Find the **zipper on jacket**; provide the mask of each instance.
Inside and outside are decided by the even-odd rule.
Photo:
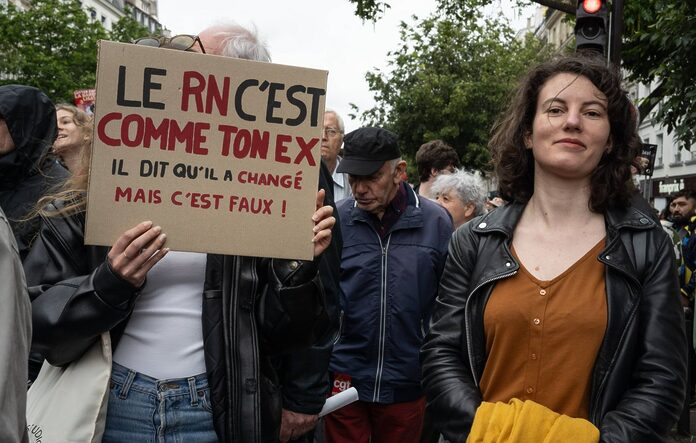
[[[518,271],[514,271],[496,276],[485,281],[476,286],[470,293],[465,304],[465,310],[464,314],[465,318],[465,331],[467,339],[467,350],[471,373],[476,387],[479,388],[479,377],[475,370],[473,356],[471,326],[469,320],[469,303],[477,291],[482,287],[492,282],[506,278],[515,275]]]
[[[600,422],[596,416],[597,412],[598,402],[605,387],[608,378],[616,362],[616,351],[614,351],[612,355],[611,360],[596,392],[591,393],[590,406],[589,413],[591,422],[596,425]],[[620,349],[625,338],[626,332],[629,326],[633,320],[637,311],[639,303],[636,303],[624,326],[618,343],[616,349]],[[621,268],[614,265],[614,263],[608,262],[602,259],[601,253],[600,256],[599,261],[603,263],[605,266],[610,267],[621,274],[637,283],[636,277],[628,273]],[[593,377],[596,370],[596,364],[593,373]]]
[[[261,442],[261,419],[260,415],[261,407],[261,374],[259,366],[260,359],[259,352],[258,334],[255,313],[256,297],[258,284],[257,265],[257,257],[251,258],[251,271],[250,273],[252,278],[250,292],[254,294],[251,298],[252,302],[249,312],[249,319],[251,332],[252,350],[253,357],[251,362],[253,369],[253,375],[256,381],[256,389],[254,397],[254,428],[257,441]],[[267,266],[273,267],[273,261],[272,258]]]
[[[380,305],[380,318],[378,348],[378,359],[375,377],[375,385],[373,393],[373,402],[378,402],[381,386],[381,380],[384,362],[384,355],[386,343],[386,321],[387,299],[387,282],[388,250],[391,237],[391,232],[388,236],[386,247],[382,242],[381,238],[377,232],[372,228],[377,236],[382,252],[381,262]]]
[[[238,270],[238,258],[233,256],[228,260],[232,260],[231,268],[234,269],[232,276],[223,277],[223,292],[222,296],[223,310],[222,320],[223,326],[223,336],[226,350],[225,355],[226,390],[229,396],[227,404],[230,408],[233,419],[225,421],[224,426],[226,434],[233,439],[237,438],[233,423],[241,418],[239,414],[239,404],[240,402],[238,388],[239,383],[237,365],[237,347],[232,345],[236,339],[236,325],[234,321],[236,313],[236,307],[237,289],[235,281]],[[228,258],[223,258],[223,270],[227,265]],[[227,290],[231,293],[229,298],[224,295]]]

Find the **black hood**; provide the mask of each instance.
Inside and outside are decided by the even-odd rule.
[[[17,85],[0,86],[0,118],[5,120],[16,149],[8,154],[0,156],[0,189],[10,188],[26,177],[38,173],[40,166],[39,162],[43,159],[52,145],[57,135],[57,125],[55,107],[49,98],[41,91],[33,87]]]

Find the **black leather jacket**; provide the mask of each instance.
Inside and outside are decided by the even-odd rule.
[[[315,341],[314,330],[326,330],[323,292],[317,273],[318,261],[310,262],[232,256],[208,255],[204,288],[202,317],[205,359],[213,406],[215,428],[220,442],[272,442],[278,439],[281,399],[277,375],[270,362],[270,357],[299,348],[303,348]],[[110,331],[115,349],[122,334],[139,291],[114,274],[105,259],[108,248],[84,245],[84,216],[80,214],[75,216],[46,218],[39,236],[24,263],[32,303],[34,332],[32,350],[42,355],[53,365],[64,365],[79,357],[103,331]]]
[[[686,395],[686,337],[671,243],[658,224],[644,212],[632,207],[625,210],[610,210],[605,215],[607,237],[606,246],[597,259],[604,263],[608,311],[607,328],[592,374],[589,419],[600,431],[600,442],[659,443],[679,416]],[[450,441],[465,441],[470,431],[476,410],[482,400],[478,385],[487,359],[483,323],[484,308],[496,281],[512,276],[519,268],[509,249],[515,227],[525,206],[513,203],[472,221],[458,230],[453,236],[429,332],[422,347],[423,379],[430,414],[439,430]]]
[[[311,347],[283,354],[272,360],[280,379],[282,395],[282,407],[293,412],[316,416],[320,412],[330,392],[330,384],[328,368],[339,325],[339,298],[340,288],[339,283],[342,248],[342,236],[339,216],[334,203],[333,180],[322,158],[319,179],[319,188],[325,190],[325,204],[332,206],[336,222],[332,231],[331,245],[323,252],[320,263],[319,273],[324,293],[325,309],[328,319],[323,330],[315,330],[317,339]],[[302,438],[298,437],[293,441],[311,441],[309,434]]]

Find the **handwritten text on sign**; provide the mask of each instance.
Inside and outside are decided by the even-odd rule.
[[[168,234],[168,246],[178,250],[258,256],[309,259],[312,255],[311,215],[314,210],[320,154],[321,132],[327,73],[322,71],[102,41],[100,45],[94,139],[88,199],[87,243],[111,245],[121,233],[143,220],[152,220]]]

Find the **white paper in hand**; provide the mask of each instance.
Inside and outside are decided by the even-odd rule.
[[[319,417],[322,417],[328,414],[349,404],[358,400],[358,394],[357,390],[353,387],[348,389],[330,397],[326,400],[325,404],[319,414]]]

